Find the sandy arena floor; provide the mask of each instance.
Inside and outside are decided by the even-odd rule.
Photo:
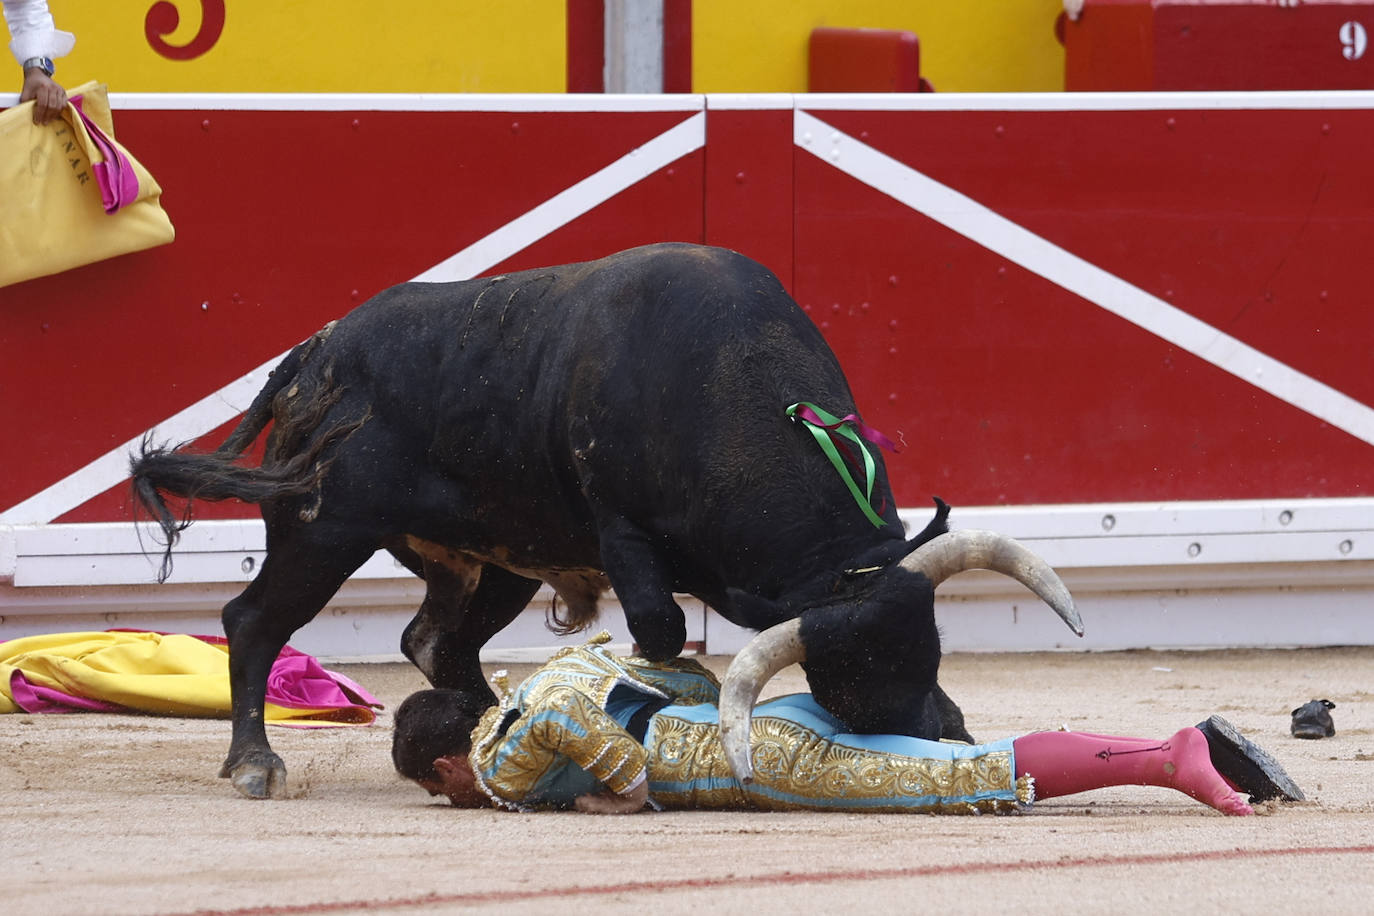
[[[1374,648],[1320,650],[948,656],[941,682],[964,708],[973,734],[984,739],[1060,726],[1111,733],[1163,736],[1219,711],[1276,755],[1312,799],[1306,804],[1274,807],[1251,819],[1227,818],[1167,789],[1113,789],[1039,804],[1022,815],[966,817],[681,812],[619,818],[455,810],[395,776],[389,767],[389,714],[371,728],[269,731],[291,774],[291,799],[269,802],[241,800],[216,773],[229,739],[228,722],[100,715],[0,716],[0,815],[9,826],[2,909],[10,913],[170,914],[193,913],[275,914],[434,913],[462,911],[639,913],[922,912],[966,906],[1001,913],[1368,913],[1374,901]],[[343,666],[392,708],[424,680],[408,665]],[[1326,696],[1337,703],[1335,738],[1303,742],[1288,736],[1289,712],[1303,701]],[[768,693],[803,689],[798,669],[788,669]],[[726,658],[707,661],[723,672]]]

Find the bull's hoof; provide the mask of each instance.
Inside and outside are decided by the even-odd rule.
[[[941,736],[941,740],[949,740],[971,745],[978,743],[970,733],[961,726],[956,730],[951,730],[947,728]]]
[[[269,753],[241,761],[231,766],[227,761],[221,771],[220,776],[229,778],[235,790],[245,797],[255,799],[280,798],[286,794],[287,784],[286,768],[282,760],[274,754]]]
[[[679,656],[685,647],[686,637],[685,621],[680,617],[675,620],[666,621],[662,627],[655,628],[642,639],[636,637],[636,653],[643,658],[656,662],[664,662]]]

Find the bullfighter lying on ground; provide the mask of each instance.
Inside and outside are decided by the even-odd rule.
[[[585,646],[562,650],[494,707],[463,691],[436,689],[413,693],[396,712],[392,755],[397,772],[459,807],[570,808],[589,813],[632,813],[647,809],[788,809],[936,813],[1003,812],[1044,799],[1110,786],[1147,785],[1173,788],[1228,815],[1252,815],[1250,800],[1302,800],[1303,794],[1274,760],[1218,716],[1159,740],[1056,731],[973,745],[890,735],[854,735],[804,693],[775,698],[756,706],[749,726],[751,774],[737,779],[722,747],[717,715],[721,686],[712,673],[690,658],[658,663],[611,654],[604,633]]]

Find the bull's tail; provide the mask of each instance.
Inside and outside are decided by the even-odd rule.
[[[196,500],[217,501],[233,497],[254,504],[316,492],[330,464],[324,454],[366,422],[366,418],[341,423],[311,437],[328,407],[337,401],[341,391],[327,383],[301,412],[293,411],[294,416],[277,418],[278,425],[292,445],[304,447],[284,449],[281,460],[264,467],[246,467],[236,461],[274,418],[273,400],[287,385],[295,381],[304,358],[321,336],[317,335],[293,350],[278,366],[232,433],[213,453],[185,452],[185,444],[174,447],[157,446],[147,437],[131,460],[132,487],[136,504],[152,516],[163,531],[165,551],[157,579],[162,583],[171,573],[171,553],[183,529],[191,523],[191,503]],[[179,517],[167,504],[165,493],[186,499],[185,512]]]

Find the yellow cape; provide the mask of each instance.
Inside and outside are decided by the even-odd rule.
[[[225,717],[231,711],[227,646],[210,643],[191,635],[133,631],[76,632],[24,637],[0,643],[0,713],[24,712],[15,702],[11,683],[16,670],[31,684],[90,699],[113,703],[145,713],[193,717]],[[376,715],[361,705],[349,708],[288,708],[269,703],[265,709],[265,721],[281,724],[371,724]]]

